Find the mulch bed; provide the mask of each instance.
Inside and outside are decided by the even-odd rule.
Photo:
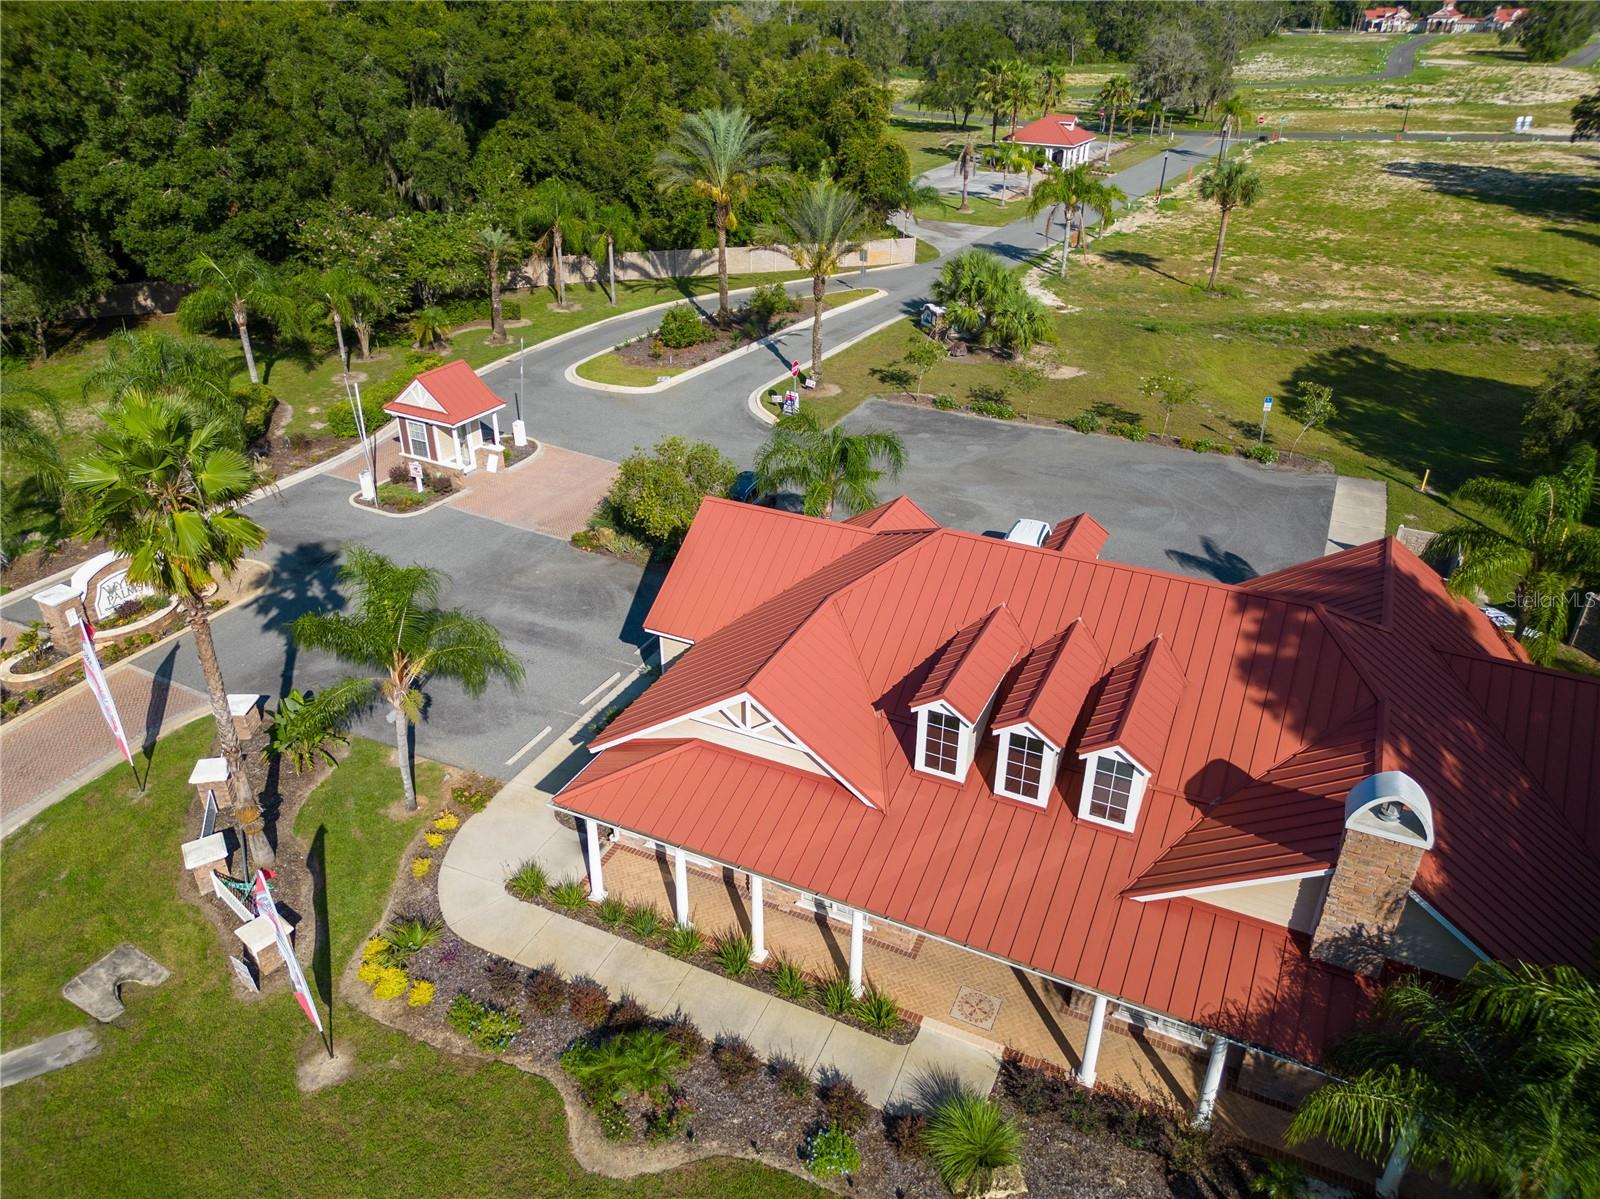
[[[95,540],[87,543],[70,539],[54,549],[35,549],[16,556],[0,569],[0,584],[8,590],[15,590],[65,569],[76,566],[105,551],[110,547],[102,540]]]

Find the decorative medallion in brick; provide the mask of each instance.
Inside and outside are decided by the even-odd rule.
[[[963,985],[959,990],[950,1014],[953,1018],[982,1029],[992,1030],[999,1013],[1002,1001],[999,997]]]

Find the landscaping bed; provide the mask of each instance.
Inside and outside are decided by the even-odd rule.
[[[458,490],[457,482],[451,474],[441,471],[424,471],[422,490],[418,490],[405,462],[395,464],[389,469],[387,481],[376,485],[376,502],[369,501],[358,495],[354,502],[359,506],[396,514],[407,514],[423,510],[447,499]]]

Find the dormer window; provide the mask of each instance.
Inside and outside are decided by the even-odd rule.
[[[977,728],[987,720],[997,688],[1016,659],[1026,650],[1026,643],[1011,616],[1002,605],[958,631],[931,659],[928,673],[909,705],[917,718],[916,770],[960,782],[964,781],[974,758]]]
[[[997,731],[1000,740],[995,769],[994,789],[996,794],[1041,807],[1046,807],[1048,794],[1055,781],[1059,751],[1027,723]]]
[[[917,769],[957,780],[963,779],[971,759],[972,728],[943,704],[934,704],[918,711],[918,734]]]
[[[1130,832],[1135,826],[1148,775],[1145,770],[1119,749],[1083,755],[1085,770],[1079,808],[1080,818]]]

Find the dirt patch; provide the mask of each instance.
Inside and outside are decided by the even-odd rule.
[[[324,1044],[317,1042],[308,1042],[303,1044],[298,1054],[295,1076],[297,1089],[303,1093],[313,1093],[342,1082],[349,1074],[355,1062],[354,1057],[338,1049],[330,1056]]]

